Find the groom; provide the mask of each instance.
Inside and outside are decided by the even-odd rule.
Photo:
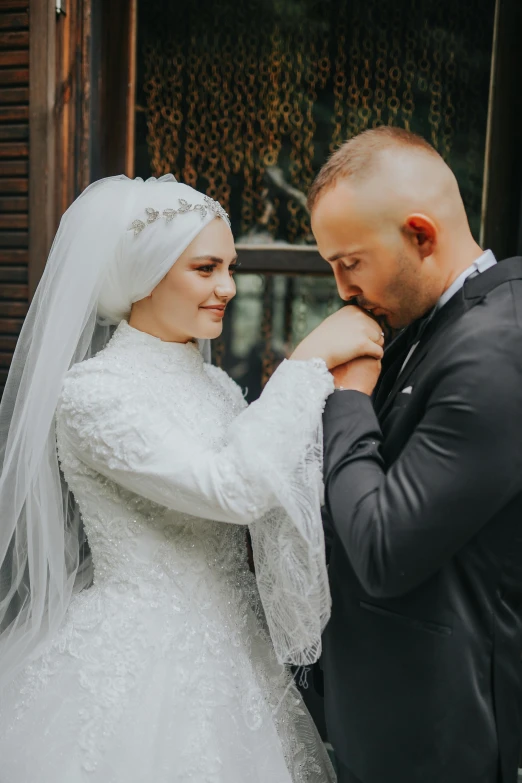
[[[455,177],[435,150],[422,139],[406,131],[384,127],[362,133],[342,146],[321,170],[309,195],[313,230],[321,254],[332,267],[340,295],[400,331],[380,362],[363,358],[333,370],[337,389],[327,402],[324,418],[326,508],[331,522],[330,577],[334,610],[324,638],[325,701],[329,735],[340,763],[340,783],[515,783],[522,730],[522,258],[512,258],[498,264],[490,251],[483,252],[472,237]],[[314,332],[313,343],[330,331],[337,313]],[[300,358],[306,358],[306,340],[299,346]]]

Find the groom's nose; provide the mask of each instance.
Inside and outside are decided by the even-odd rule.
[[[339,295],[344,301],[348,301],[358,296],[362,296],[362,289],[358,286],[351,284],[345,273],[341,270],[338,269],[334,270],[334,274]]]

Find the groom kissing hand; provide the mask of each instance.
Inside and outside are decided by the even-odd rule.
[[[348,305],[327,318],[300,343],[292,355],[290,359],[308,359],[316,357],[324,359],[333,376],[336,389],[352,389],[371,395],[378,380],[381,369],[381,359],[383,355],[384,335],[378,323],[366,312],[354,305]]]
[[[362,349],[337,362],[339,337],[324,323],[295,352],[323,351],[326,335],[334,342],[330,359],[337,389],[328,399],[324,415],[325,516],[333,534],[329,570],[333,607],[324,638],[325,707],[329,737],[338,758],[341,783],[515,783],[522,732],[522,387],[522,258],[511,258],[498,264],[491,251],[482,251],[472,236],[455,177],[437,152],[423,139],[404,130],[384,126],[353,137],[332,156],[320,172],[309,193],[312,227],[320,253],[332,268],[341,298],[357,302],[335,314],[342,329],[343,311],[382,321],[398,333],[381,358]]]
[[[378,323],[360,308],[349,304],[327,318],[298,345],[290,358],[294,360],[307,360],[313,358],[322,358],[330,370],[334,373],[352,361],[362,357],[372,358],[374,366],[379,367],[383,353],[384,335]]]

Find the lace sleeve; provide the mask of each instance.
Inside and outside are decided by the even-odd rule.
[[[167,422],[156,414],[149,401],[139,399],[139,392],[127,392],[122,399],[122,380],[107,372],[71,372],[65,382],[57,414],[57,429],[59,442],[85,464],[133,492],[174,510],[217,521],[251,525],[259,588],[278,658],[300,664],[316,659],[320,649],[320,635],[329,614],[329,600],[320,509],[322,486],[321,468],[322,446],[321,414],[334,382],[323,361],[313,360],[308,362],[286,361],[275,372],[260,398],[233,419],[227,445],[216,452],[190,436],[181,422]]]

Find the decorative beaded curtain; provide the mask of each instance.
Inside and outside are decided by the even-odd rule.
[[[343,140],[368,127],[386,124],[406,127],[425,136],[438,149],[456,173],[476,237],[479,230],[494,0],[260,0],[197,0],[184,4],[163,0],[145,0],[139,10],[139,104],[145,111],[148,169],[155,176],[171,171],[179,178],[220,200],[231,214],[236,238],[251,242],[258,236],[295,243],[313,242],[303,197],[322,162]]]
[[[475,237],[479,235],[494,9],[494,0],[256,0],[197,0],[183,4],[166,0],[144,0],[139,4],[136,174],[146,177],[170,172],[221,201],[231,216],[236,241],[249,243],[282,241],[296,244],[313,243],[305,202],[306,192],[321,164],[340,143],[363,129],[384,124],[403,126],[424,136],[439,150],[457,175]],[[248,390],[248,400],[254,399],[282,357],[320,320],[341,305],[332,277],[238,275],[238,294],[229,307],[222,338],[213,342],[214,359]]]

